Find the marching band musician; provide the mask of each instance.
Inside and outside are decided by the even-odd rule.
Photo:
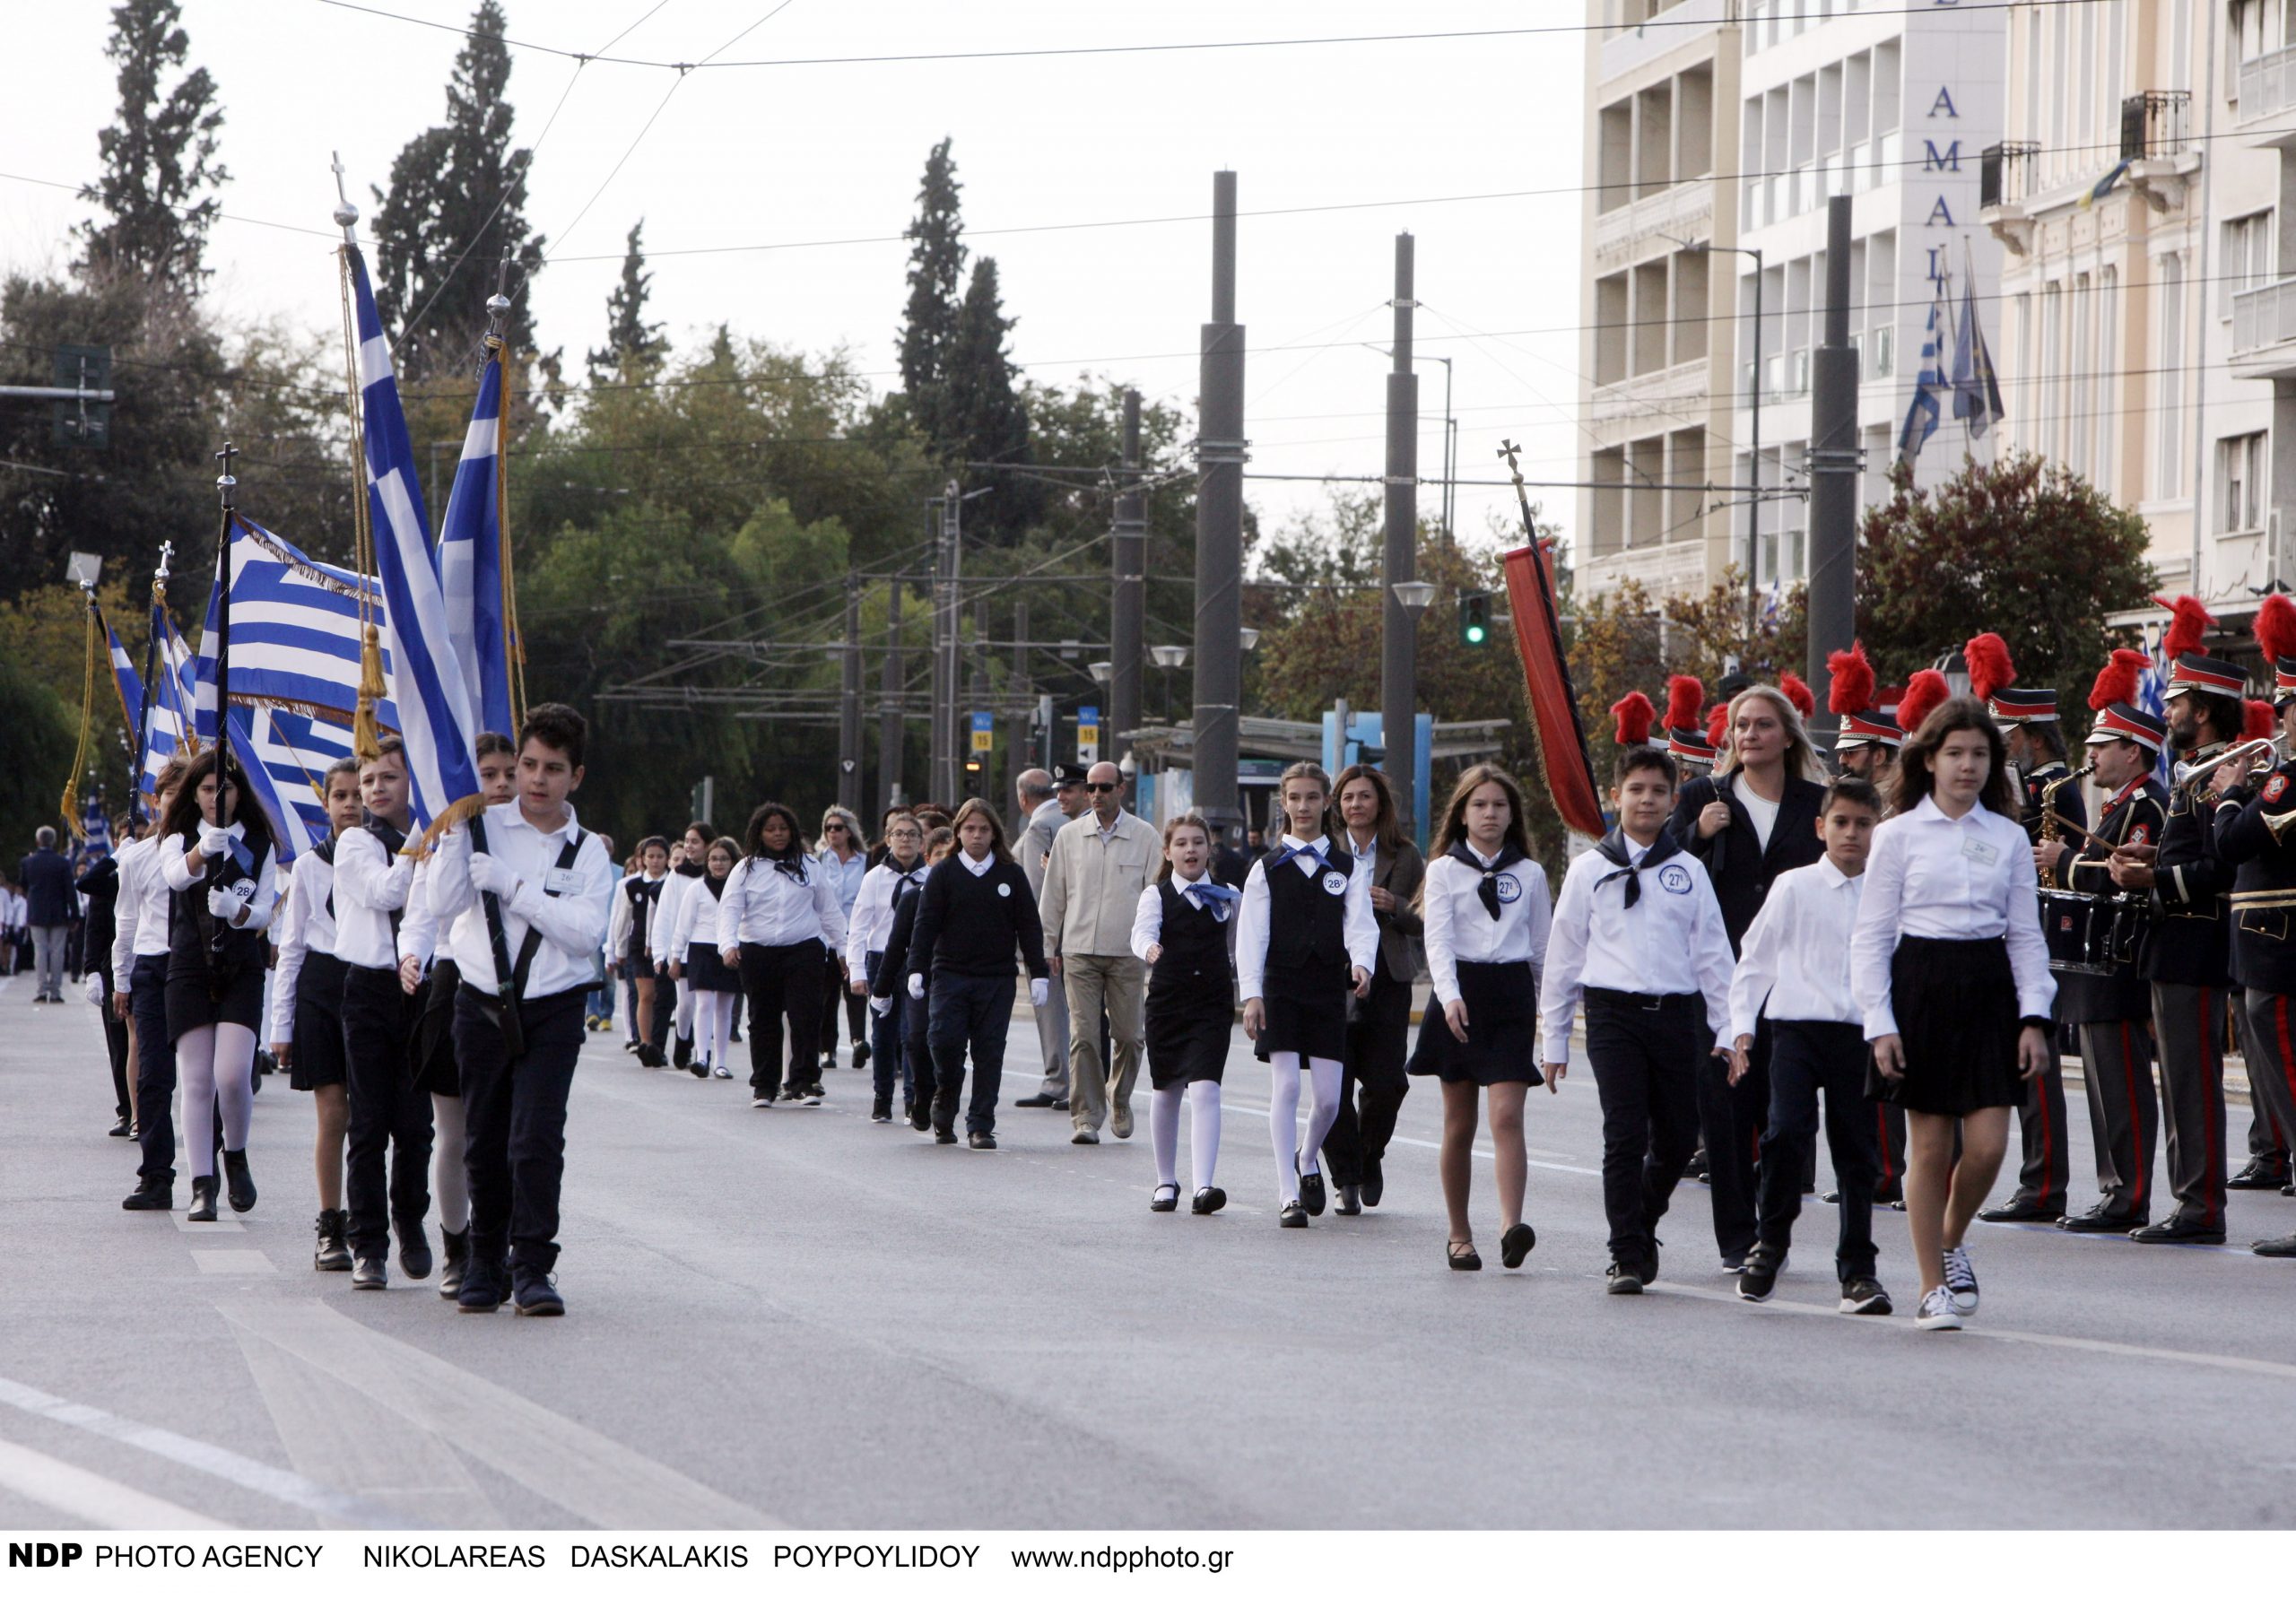
[[[1838,771],[1883,787],[1905,735],[1895,718],[1874,707],[1876,676],[1859,642],[1847,649],[1828,654],[1827,664],[1830,678],[1829,709],[1839,720],[1834,751]]]
[[[2058,979],[2059,1018],[2078,1026],[2100,1197],[2088,1212],[2062,1217],[2057,1226],[2070,1232],[2128,1232],[2148,1224],[2159,1120],[2149,1037],[2150,995],[2132,953],[2126,960],[2110,954],[2111,973],[2106,977],[2069,971]],[[2166,733],[2165,721],[2133,706],[2143,655],[2119,648],[2097,678],[2089,700],[2099,712],[2086,740],[2096,777],[2110,796],[2094,838],[2084,847],[2059,840],[2050,868],[2058,885],[2092,897],[2115,892],[2107,846],[2157,847],[2166,823],[2166,795],[2152,772]]]
[[[1677,674],[1667,678],[1667,699],[1663,724],[1665,750],[1675,760],[1683,781],[1709,775],[1718,758],[1718,746],[1707,739],[1701,725],[1700,709],[1705,697],[1702,683],[1694,676]]]
[[[2254,629],[2267,662],[2274,665],[2276,682],[2273,701],[2283,752],[2296,753],[2291,739],[2296,739],[2296,604],[2278,594],[2266,598],[2260,606]],[[2296,1184],[2292,1183],[2291,1146],[2296,1136],[2279,1128],[2271,1106],[2252,1094],[2248,1148],[2248,1162],[2226,1185],[2231,1189],[2296,1193]]]
[[[2296,992],[2296,833],[2274,830],[2271,821],[2296,807],[2296,758],[2275,766],[2257,786],[2247,785],[2248,765],[2239,760],[2222,768],[2211,783],[2225,788],[2213,816],[2215,850],[2237,869],[2231,900],[2232,973],[2245,988],[2241,1034],[2248,1054],[2250,1097],[2279,1134],[2296,1134],[2296,1012],[2290,1007]],[[2296,734],[2296,660],[2275,662],[2276,698],[2283,734]],[[2296,1233],[2253,1242],[2257,1255],[2296,1258]]]

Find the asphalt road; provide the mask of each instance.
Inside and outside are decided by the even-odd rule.
[[[1534,1093],[1530,1214],[1540,1241],[1524,1273],[1497,1271],[1497,1209],[1478,1165],[1484,1273],[1448,1273],[1432,1142],[1439,1102],[1422,1087],[1406,1101],[1384,1209],[1279,1231],[1261,1070],[1236,1039],[1221,1179],[1235,1201],[1219,1218],[1151,1214],[1146,1123],[1130,1142],[1072,1147],[1064,1115],[1004,1109],[998,1152],[981,1154],[867,1122],[866,1073],[831,1073],[822,1108],[750,1111],[744,1085],[643,1069],[596,1036],[574,1085],[560,1278],[571,1312],[562,1322],[458,1316],[428,1282],[368,1295],[310,1269],[309,1102],[274,1080],[259,1097],[250,1149],[263,1199],[248,1217],[205,1227],[117,1209],[134,1177],[131,1146],[106,1137],[110,1096],[91,1008],[32,1004],[24,977],[0,986],[0,1525],[834,1527],[2284,1526],[2296,1518],[2296,1267],[2231,1250],[2148,1248],[2027,1228],[1980,1228],[1971,1241],[1985,1304],[1961,1334],[1918,1334],[1903,1218],[1882,1214],[1882,1273],[1902,1315],[1883,1320],[1835,1316],[1829,1211],[1814,1204],[1776,1301],[1746,1306],[1718,1272],[1704,1190],[1685,1186],[1665,1227],[1665,1279],[1642,1299],[1605,1297],[1596,1093],[1582,1065],[1557,1097]],[[2234,1241],[2296,1226],[2296,1199],[2235,1194]],[[1027,1073],[1035,1040],[1024,1007],[1013,1024],[1013,1064]]]

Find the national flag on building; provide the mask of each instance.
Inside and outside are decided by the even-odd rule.
[[[1962,299],[1952,366],[1952,417],[1964,422],[1970,439],[1981,439],[1993,422],[2005,416],[1997,378],[1982,331],[1978,310],[1973,261],[1965,248],[1965,270]]]
[[[511,658],[516,650],[508,606],[501,519],[501,411],[504,380],[500,345],[491,338],[443,523],[438,551],[438,565],[448,633],[481,730],[511,734],[515,729]]]
[[[1948,389],[1944,350],[1949,323],[1944,306],[1943,281],[1936,282],[1921,352],[1921,361],[1909,406],[1896,447],[1900,460],[1911,463],[1938,427],[1942,413],[1941,399]]]

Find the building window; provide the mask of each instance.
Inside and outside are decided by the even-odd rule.
[[[2219,447],[2219,514],[2217,527],[2220,534],[2260,531],[2264,524],[2264,483],[2266,473],[2266,434],[2259,432],[2220,440]]]
[[[2273,231],[2274,215],[2270,209],[2225,222],[2223,228],[2222,274],[2220,282],[2218,317],[2231,317],[2232,295],[2272,282]]]

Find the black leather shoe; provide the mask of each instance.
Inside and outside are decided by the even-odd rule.
[[[1362,1209],[1360,1186],[1355,1184],[1336,1185],[1337,1200],[1333,1208],[1336,1215],[1349,1217],[1360,1215]]]
[[[504,1281],[501,1270],[482,1257],[473,1255],[467,1267],[457,1298],[457,1310],[465,1314],[488,1314],[498,1310],[503,1299]]]
[[[217,1220],[216,1199],[217,1194],[216,1180],[213,1177],[194,1177],[191,1183],[192,1203],[186,1219],[190,1221],[212,1222]]]
[[[123,1116],[108,1132],[107,1135],[115,1138],[126,1138],[129,1136],[131,1129],[129,1120]]]
[[[1509,1269],[1518,1268],[1535,1244],[1535,1232],[1529,1224],[1518,1222],[1503,1232],[1500,1243],[1502,1265]]]
[[[148,1181],[140,1183],[137,1188],[122,1201],[122,1209],[131,1211],[157,1211],[165,1212],[172,1210],[172,1182]]]
[[[1613,1295],[1639,1295],[1644,1292],[1645,1283],[1639,1268],[1620,1261],[1612,1264],[1606,1271],[1606,1292]]]
[[[968,1142],[970,1149],[977,1151],[994,1151],[998,1147],[993,1133],[984,1132],[974,1132],[968,1134]]]
[[[1019,1099],[1014,1103],[1018,1108],[1050,1108],[1057,1103],[1054,1096],[1043,1093],[1037,1093]]]
[[[1300,1202],[1310,1216],[1320,1216],[1325,1211],[1327,1201],[1325,1182],[1319,1171],[1302,1173],[1300,1177]],[[1298,1159],[1295,1155],[1295,1167]]]
[[[1483,1263],[1470,1241],[1448,1241],[1446,1247],[1446,1258],[1448,1268],[1453,1271],[1472,1272],[1482,1270]]]
[[[1377,1157],[1366,1157],[1362,1162],[1360,1192],[1361,1203],[1367,1207],[1378,1207],[1383,1196],[1384,1182],[1381,1160]]]
[[[673,1065],[679,1069],[689,1069],[691,1063],[694,1040],[691,1036],[679,1036],[674,1038],[671,1059]]]
[[[222,1151],[228,1201],[234,1212],[244,1213],[252,1209],[258,1196],[244,1150],[235,1151]]]
[[[442,1299],[457,1299],[467,1273],[469,1259],[469,1234],[467,1229],[460,1233],[442,1229],[444,1250],[443,1268],[439,1283],[439,1293]]]
[[[2101,1204],[2078,1215],[2068,1215],[2059,1219],[2057,1225],[2063,1230],[2076,1233],[2113,1233],[2125,1235],[2146,1225],[2143,1218],[2108,1212]]]
[[[2030,1198],[2013,1196],[1996,1204],[1980,1209],[1977,1214],[1979,1220],[1995,1223],[2011,1223],[2032,1221],[2050,1221],[2059,1220],[2057,1214],[2047,1212]]]
[[[1287,1229],[1305,1229],[1309,1225],[1309,1215],[1298,1200],[1284,1202],[1279,1212],[1279,1225]]]
[[[959,1142],[957,1135],[951,1126],[936,1126],[934,1130],[935,1144],[953,1146]]]
[[[352,1286],[354,1290],[380,1291],[387,1289],[387,1273],[384,1259],[378,1255],[360,1255],[355,1257],[352,1278]]]
[[[2296,1234],[2283,1237],[2256,1241],[2251,1246],[2252,1252],[2257,1255],[2276,1258],[2296,1258]]]
[[[2227,1187],[2233,1189],[2265,1191],[2285,1188],[2291,1182],[2291,1174],[2287,1168],[2259,1160],[2251,1160],[2242,1170],[2227,1180]]]
[[[913,1129],[921,1133],[930,1130],[932,1125],[929,1103],[922,1103],[912,1101],[909,1108],[909,1121]]]
[[[347,1225],[345,1213],[341,1210],[321,1209],[315,1223],[314,1270],[320,1272],[350,1272],[353,1262],[345,1239]]]
[[[1207,1216],[1218,1212],[1227,1202],[1225,1191],[1216,1186],[1208,1186],[1196,1191],[1191,1202],[1191,1213],[1198,1215]]]
[[[1177,1183],[1158,1185],[1152,1194],[1150,1208],[1152,1212],[1161,1213],[1172,1212],[1177,1210],[1178,1196],[1178,1186]]]
[[[520,1316],[560,1316],[565,1314],[565,1306],[552,1277],[544,1273],[514,1271],[514,1315]]]
[[[2211,1229],[2173,1214],[2160,1222],[2135,1229],[2127,1235],[2133,1241],[2142,1244],[2179,1244],[2223,1245],[2226,1236],[2221,1228]]]
[[[857,1070],[866,1069],[870,1057],[870,1049],[866,1042],[860,1039],[854,1039],[851,1045],[851,1058],[853,1069]]]
[[[400,1265],[409,1279],[419,1281],[428,1277],[433,1269],[434,1258],[422,1223],[415,1221],[397,1223],[396,1229],[400,1248]]]

